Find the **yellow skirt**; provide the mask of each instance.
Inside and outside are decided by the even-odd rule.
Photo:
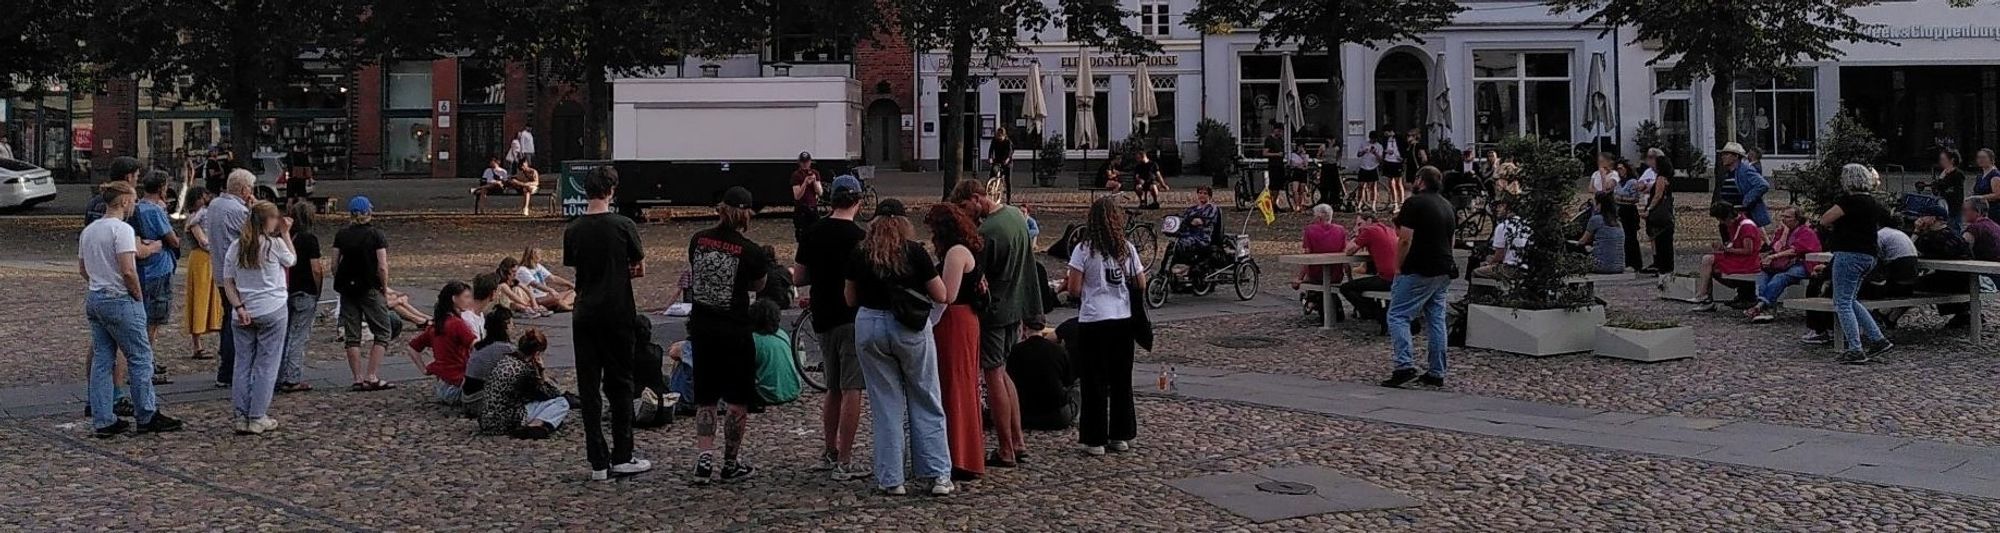
[[[187,270],[186,311],[185,315],[189,334],[198,335],[218,332],[223,325],[222,313],[224,304],[214,280],[210,254],[206,250],[196,249],[188,256]]]

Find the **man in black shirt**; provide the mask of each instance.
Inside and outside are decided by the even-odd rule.
[[[1445,314],[1447,289],[1453,276],[1451,237],[1454,232],[1455,214],[1449,201],[1441,196],[1442,173],[1434,167],[1423,167],[1416,172],[1415,184],[1418,192],[1403,203],[1396,219],[1400,268],[1391,288],[1392,295],[1387,316],[1387,327],[1392,338],[1394,373],[1382,385],[1388,387],[1399,387],[1413,380],[1432,386],[1443,386],[1446,369],[1447,324]],[[1420,378],[1413,361],[1413,341],[1410,330],[1411,319],[1420,311],[1426,315],[1425,329],[1429,354],[1428,369]]]
[[[587,456],[594,480],[607,480],[611,474],[634,475],[651,470],[651,462],[632,457],[633,354],[638,335],[651,335],[633,328],[636,310],[631,279],[644,276],[644,249],[633,221],[611,211],[610,205],[619,181],[616,169],[607,165],[591,169],[583,183],[588,202],[584,214],[571,221],[564,233],[564,264],[573,268],[578,297],[572,314],[577,369]],[[602,426],[606,401],[613,407],[610,411],[612,444],[607,452]]]
[[[1283,137],[1284,125],[1273,122],[1269,135],[1264,139],[1263,148],[1263,154],[1267,161],[1266,168],[1266,188],[1276,190],[1286,182],[1284,178],[1284,163],[1285,145]]]
[[[1039,333],[1029,335],[1014,347],[1009,354],[1006,368],[1015,383],[1019,396],[1022,424],[1025,429],[1041,431],[1061,431],[1072,426],[1077,415],[1079,390],[1072,372],[1068,352],[1064,346],[1050,339],[1042,324],[1036,320],[1024,323],[1026,330]],[[1064,333],[1074,337],[1076,320],[1072,319],[1054,333],[1060,336]]]
[[[688,322],[689,342],[699,350],[694,366],[697,448],[701,451],[694,472],[696,484],[706,484],[715,477],[714,457],[717,403],[726,404],[727,410],[721,481],[732,482],[747,478],[754,470],[738,458],[747,425],[747,409],[756,398],[756,355],[749,312],[750,295],[765,284],[772,259],[764,255],[763,248],[743,235],[750,222],[752,194],[740,186],[726,190],[718,207],[719,225],[694,234],[688,248],[692,286],[686,291],[693,308]]]
[[[332,266],[334,278],[333,286],[340,299],[338,322],[353,378],[353,391],[383,390],[391,387],[379,378],[379,370],[388,346],[394,336],[391,325],[392,316],[387,306],[388,253],[386,235],[372,224],[372,203],[367,197],[358,195],[349,199],[350,225],[336,234],[333,244]],[[361,357],[362,328],[364,324],[373,341],[365,361]]]
[[[841,176],[833,180],[828,199],[833,207],[831,215],[810,227],[801,240],[793,276],[794,282],[809,285],[808,303],[821,350],[823,375],[828,387],[823,401],[822,426],[824,443],[819,470],[832,470],[832,478],[838,482],[868,476],[868,463],[852,461],[852,448],[858,427],[864,383],[861,377],[854,339],[854,322],[856,308],[847,304],[843,291],[847,279],[845,265],[867,233],[855,220],[860,208],[861,188],[858,180],[850,176]]]

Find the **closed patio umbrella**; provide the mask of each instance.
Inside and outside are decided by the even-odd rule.
[[[1150,119],[1158,115],[1159,111],[1155,93],[1155,88],[1146,61],[1142,57],[1133,76],[1133,111],[1135,130],[1144,132],[1150,127]]]
[[[1453,127],[1453,122],[1450,94],[1450,86],[1447,75],[1448,71],[1444,66],[1443,58],[1441,54],[1436,63],[1434,78],[1440,89],[1434,101],[1436,116],[1433,122],[1438,130],[1437,139],[1444,139],[1449,137]]]
[[[1606,67],[1604,55],[1596,52],[1592,57],[1587,84],[1587,99],[1582,125],[1593,132],[1593,141],[1598,143],[1600,153],[1603,133],[1617,127],[1606,77]]]
[[[1043,80],[1039,62],[1030,63],[1026,84],[1022,114],[1027,124],[1027,132],[1040,133],[1048,116],[1043,89]]]
[[[1074,146],[1085,150],[1085,158],[1087,161],[1089,148],[1101,140],[1097,138],[1094,111],[1095,87],[1089,53],[1087,47],[1079,47],[1078,64],[1075,82],[1074,133],[1072,141]]]
[[[1288,54],[1283,56],[1280,83],[1280,97],[1278,113],[1278,119],[1284,126],[1284,141],[1288,150],[1292,143],[1292,133],[1303,125],[1304,120],[1302,104],[1302,98],[1292,64],[1292,56]]]

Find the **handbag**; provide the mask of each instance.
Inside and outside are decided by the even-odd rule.
[[[1130,314],[1129,324],[1133,340],[1137,346],[1152,352],[1154,339],[1153,326],[1146,312],[1146,307],[1144,303],[1144,290],[1139,284],[1127,283]],[[1136,277],[1136,273],[1128,273],[1128,278]]]
[[[891,312],[894,318],[900,325],[915,331],[922,331],[927,324],[935,304],[928,297],[908,288],[903,288],[900,293],[891,293]]]

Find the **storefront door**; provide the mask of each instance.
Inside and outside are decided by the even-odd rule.
[[[504,115],[494,114],[467,114],[457,117],[461,122],[458,134],[458,153],[464,155],[457,168],[457,174],[463,177],[478,177],[486,169],[489,158],[505,159],[511,138],[504,137]]]
[[[1961,153],[1968,167],[1974,153],[1981,148],[2000,146],[2000,65],[1972,66],[1841,67],[1841,99],[1871,131],[1885,141],[1883,160],[1916,172],[1929,172],[1935,168],[1938,150],[1952,147]]]
[[[1429,83],[1427,71],[1421,59],[1411,53],[1398,51],[1385,56],[1377,66],[1375,88],[1376,128],[1404,132],[1414,128],[1424,128],[1426,124]]]

